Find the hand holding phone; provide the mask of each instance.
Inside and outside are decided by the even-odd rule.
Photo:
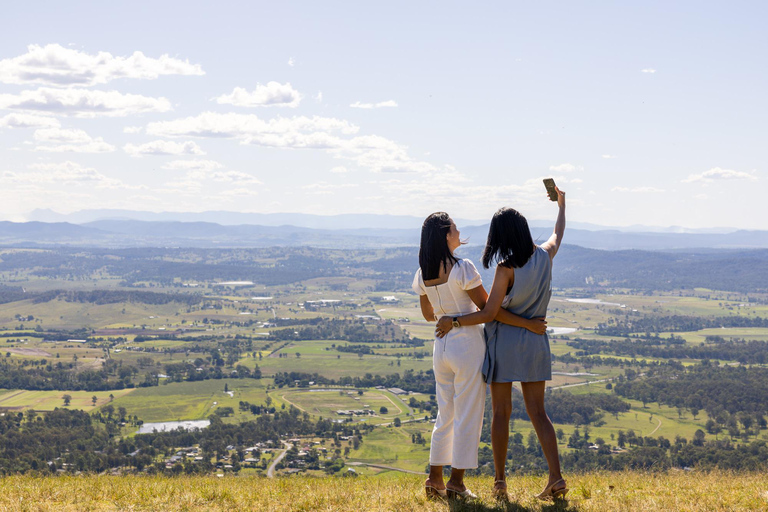
[[[558,201],[558,195],[555,184],[554,179],[550,178],[543,179],[543,181],[550,200],[553,201]]]

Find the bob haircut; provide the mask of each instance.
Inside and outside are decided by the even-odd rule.
[[[425,280],[438,279],[441,265],[445,271],[447,271],[449,262],[454,263],[458,262],[457,258],[453,256],[448,246],[447,240],[447,236],[451,228],[451,219],[446,212],[437,212],[428,216],[425,220],[422,226],[419,255],[419,263],[422,273],[422,278]]]
[[[491,221],[487,240],[482,257],[482,263],[485,268],[489,268],[494,262],[505,267],[520,268],[527,262],[533,254],[535,247],[527,221],[523,215],[513,208],[504,207],[498,210],[494,215]]]

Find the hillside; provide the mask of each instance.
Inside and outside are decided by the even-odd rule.
[[[621,473],[588,473],[569,476],[569,501],[553,504],[539,501],[532,497],[545,480],[541,477],[512,477],[509,481],[511,503],[506,507],[497,505],[490,494],[491,478],[467,478],[467,484],[480,497],[478,502],[451,506],[425,500],[421,492],[422,477],[413,475],[394,475],[375,478],[311,478],[301,477],[270,479],[245,477],[235,478],[195,477],[133,477],[88,476],[36,477],[14,476],[0,479],[0,509],[5,511],[34,510],[72,511],[77,510],[196,510],[217,511],[234,510],[289,511],[441,511],[622,511],[644,512],[649,511],[735,511],[764,510],[768,505],[768,495],[763,484],[764,475],[756,473],[738,474],[717,472],[705,473],[676,471],[667,473],[625,472]]]

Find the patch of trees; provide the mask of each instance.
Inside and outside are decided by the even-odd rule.
[[[649,403],[655,402],[689,410],[695,417],[700,410],[705,410],[711,418],[724,417],[723,412],[732,415],[739,413],[746,413],[755,417],[757,423],[765,423],[765,419],[759,420],[768,408],[768,395],[765,391],[768,387],[768,368],[750,367],[717,366],[706,363],[688,368],[675,369],[668,367],[660,367],[649,369],[645,377],[639,379],[631,370],[627,370],[627,378],[620,378],[614,385],[614,392],[619,395]]]
[[[596,333],[606,336],[625,336],[635,333],[679,332],[697,331],[702,329],[728,327],[735,328],[755,328],[768,327],[768,318],[739,316],[700,317],[696,316],[678,315],[661,316],[653,315],[648,315],[637,317],[631,317],[627,316],[622,319],[617,319],[615,323],[607,324],[598,324]]]
[[[4,285],[0,285],[0,304],[3,304],[17,301],[27,299],[31,296],[25,293],[22,287],[13,287]]]
[[[104,370],[87,370],[75,371],[75,362],[46,362],[45,364],[28,366],[21,366],[14,364],[0,364],[0,388],[11,389],[36,390],[72,390],[101,391],[119,389],[135,386],[129,376],[125,379],[115,377],[111,378]]]
[[[413,370],[406,370],[402,376],[398,373],[382,376],[377,374],[373,375],[369,373],[362,377],[353,377],[347,376],[336,379],[327,378],[315,373],[311,374],[300,372],[279,372],[275,374],[274,379],[275,386],[279,388],[286,387],[308,387],[310,381],[320,385],[339,386],[365,388],[380,386],[387,388],[395,387],[408,391],[430,394],[435,394],[435,385],[434,374],[432,370],[414,372]]]
[[[61,299],[67,302],[89,303],[99,305],[119,303],[140,303],[152,305],[159,305],[176,302],[188,305],[194,305],[204,301],[203,297],[196,294],[162,293],[128,290],[109,290],[75,291],[52,290],[34,295],[33,303],[42,303],[57,299]]]
[[[232,370],[226,370],[222,368],[224,360],[218,359],[212,359],[213,366],[204,366],[186,362],[172,363],[164,365],[164,370],[169,382],[197,381],[213,379],[232,378],[245,378],[260,379],[262,375],[260,368],[256,364],[253,370],[243,365],[238,365]],[[221,365],[216,363],[222,361]]]
[[[716,359],[736,361],[743,364],[768,364],[768,341],[748,341],[737,338],[726,339],[720,336],[707,336],[704,344],[686,344],[682,338],[676,337],[666,339],[655,337],[644,339],[631,339],[603,341],[599,340],[586,340],[578,338],[567,342],[568,345],[578,350],[577,356],[604,354],[635,357],[639,356],[666,359]]]
[[[340,344],[335,346],[335,350],[342,352],[348,353],[352,353],[370,355],[375,354],[374,350],[368,345],[357,344],[343,345]]]
[[[366,323],[363,319],[351,320],[332,318],[317,318],[315,323],[298,329],[292,328],[270,331],[269,340],[276,340],[342,340],[360,343],[387,342],[397,342],[409,344],[416,346],[423,346],[424,340],[411,340],[403,330],[393,322],[389,320],[372,324]]]

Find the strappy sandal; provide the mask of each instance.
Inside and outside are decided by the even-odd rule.
[[[498,501],[509,502],[509,496],[507,490],[507,485],[505,480],[497,480],[494,484],[494,488],[493,492],[494,498]],[[498,487],[500,483],[504,487]]]
[[[569,490],[566,486],[565,480],[561,478],[548,486],[539,494],[535,496],[542,500],[559,499],[563,499]],[[563,487],[555,490],[554,487],[559,484],[563,484]]]
[[[468,488],[463,491],[459,491],[454,489],[446,488],[448,500],[460,500],[477,499],[477,495],[476,495],[471,491]]]
[[[446,500],[448,496],[446,489],[438,489],[431,485],[427,484],[425,487],[425,492],[427,499],[431,500],[435,500],[442,501]]]

